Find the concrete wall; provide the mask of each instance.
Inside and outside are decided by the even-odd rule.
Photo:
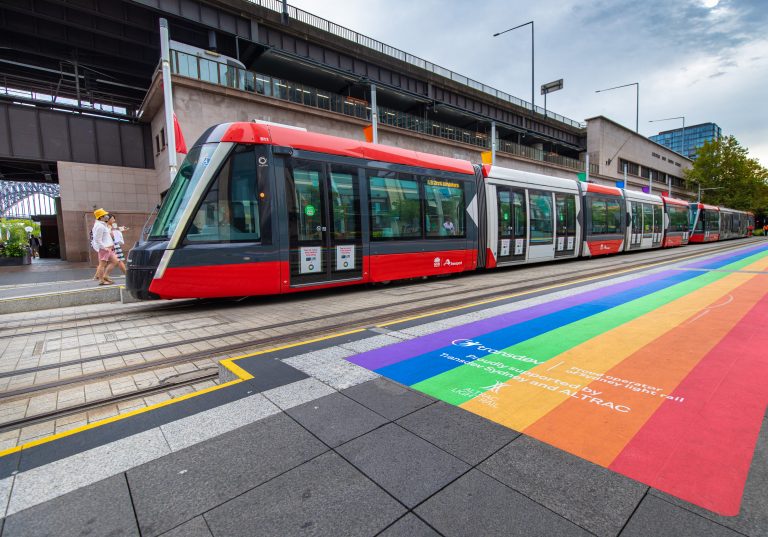
[[[654,142],[643,136],[604,117],[595,117],[587,120],[587,141],[588,151],[594,163],[599,164],[600,174],[617,180],[624,180],[623,170],[620,166],[620,158],[678,177],[682,179],[684,170],[692,166],[691,161],[661,145]],[[627,176],[631,187],[639,188],[648,184],[648,180],[637,176]],[[666,190],[666,187],[654,182],[654,189]],[[685,191],[677,189],[673,189],[673,194],[680,195]]]
[[[61,191],[61,204],[63,232],[65,236],[65,249],[62,253],[62,257],[70,261],[82,261],[95,260],[89,242],[89,233],[94,221],[92,215],[93,209],[101,207],[116,215],[119,224],[131,228],[123,234],[128,248],[137,240],[147,216],[160,200],[156,170],[64,162],[57,162],[58,174]]]

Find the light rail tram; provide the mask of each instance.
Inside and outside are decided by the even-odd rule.
[[[595,256],[749,236],[755,218],[749,213],[569,179],[559,178],[320,134],[285,126],[254,122],[220,124],[208,129],[191,149],[165,197],[149,235],[131,250],[128,257],[127,288],[138,299],[228,297],[277,294],[340,286],[433,276],[562,259]]]

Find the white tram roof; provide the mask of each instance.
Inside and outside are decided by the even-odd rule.
[[[496,166],[484,167],[486,170],[485,175],[487,179],[495,180],[504,183],[513,183],[519,186],[526,187],[534,187],[555,189],[575,192],[579,192],[578,184],[576,179],[567,179],[513,169]]]
[[[662,205],[662,197],[658,195],[650,194],[639,191],[625,189],[624,191],[626,199],[630,201],[644,202],[648,203],[652,203]]]

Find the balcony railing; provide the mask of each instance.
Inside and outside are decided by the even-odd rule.
[[[286,80],[254,72],[175,50],[171,50],[171,69],[174,74],[306,106],[337,113],[371,122],[371,108],[367,102]],[[491,149],[490,134],[467,130],[403,112],[377,106],[379,124],[385,125],[475,146],[487,150]],[[499,151],[533,160],[547,162],[584,172],[585,162],[499,139]],[[591,173],[597,174],[597,165],[590,165]]]
[[[453,81],[524,108],[528,110],[532,110],[532,104],[465,76],[459,74],[371,38],[295,7],[287,5],[289,17],[316,28],[399,60],[416,66]],[[250,2],[275,12],[282,13],[283,5],[281,0],[248,0]],[[576,128],[586,128],[584,124],[547,110],[546,117],[550,118]],[[537,114],[545,115],[545,109],[535,105],[534,110]]]

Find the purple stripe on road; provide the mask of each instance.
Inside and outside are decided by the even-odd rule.
[[[607,296],[632,289],[638,286],[661,280],[680,273],[673,270],[669,270],[597,289],[554,301],[467,324],[462,327],[462,337],[471,338],[569,308],[598,300]],[[437,333],[420,337],[407,341],[360,354],[347,359],[351,362],[373,370],[426,353],[434,349],[449,345],[456,335],[453,330],[444,330]]]

